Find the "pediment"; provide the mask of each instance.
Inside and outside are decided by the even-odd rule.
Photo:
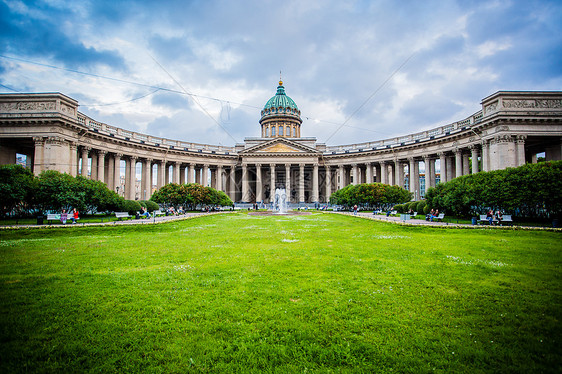
[[[302,154],[319,153],[316,149],[303,145],[291,140],[283,138],[275,138],[254,146],[243,151],[240,153],[247,154]]]

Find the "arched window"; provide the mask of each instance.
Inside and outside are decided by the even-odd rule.
[[[283,126],[279,126],[279,136],[283,136]]]
[[[287,126],[286,129],[286,134],[289,138],[291,135],[291,130],[289,126]]]
[[[296,132],[296,127],[293,127],[293,137],[296,138],[297,137]]]
[[[265,130],[265,137],[269,137],[269,127],[266,127]]]
[[[271,136],[274,137],[275,135],[275,127],[272,127],[271,130]]]

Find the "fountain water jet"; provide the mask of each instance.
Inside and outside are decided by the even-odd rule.
[[[287,214],[287,199],[286,190],[282,188],[277,188],[275,191],[273,210],[276,214]]]

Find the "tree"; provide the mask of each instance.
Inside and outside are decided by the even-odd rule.
[[[0,169],[0,210],[3,215],[12,212],[18,215],[32,208],[35,194],[37,186],[37,182],[33,174],[30,170],[19,165],[2,165]]]
[[[385,209],[399,203],[408,202],[411,198],[411,193],[398,186],[394,186],[378,183],[349,185],[333,193],[330,197],[330,203],[337,205],[342,205],[348,207],[355,205],[366,207],[373,207]]]
[[[467,217],[473,215],[483,214],[490,209],[496,210],[500,209],[509,214],[521,217],[538,218],[550,218],[560,216],[562,212],[562,161],[555,161],[524,165],[519,167],[480,173],[459,177],[445,183],[441,183],[434,188],[430,188],[426,194],[426,199],[431,207],[456,215]]]

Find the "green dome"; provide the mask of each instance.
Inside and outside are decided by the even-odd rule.
[[[290,97],[286,95],[282,80],[281,82],[280,80],[276,95],[269,99],[265,105],[262,111],[262,117],[263,115],[286,112],[297,114],[301,114],[296,104]]]

